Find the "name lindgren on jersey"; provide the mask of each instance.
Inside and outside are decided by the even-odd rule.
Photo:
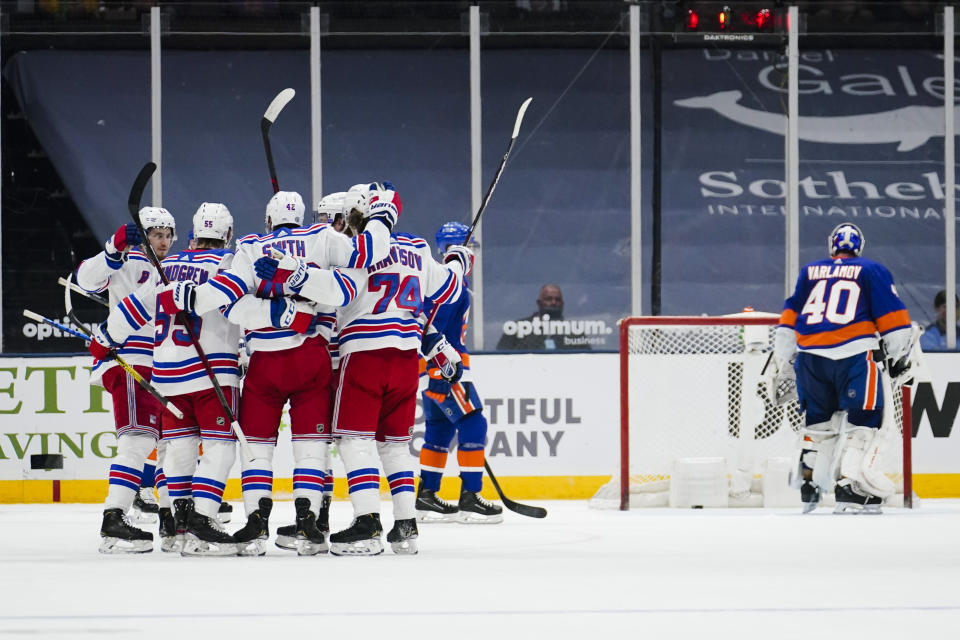
[[[878,332],[882,337],[894,331],[910,328],[909,315],[894,286],[891,274],[885,267],[869,259],[858,257],[826,259],[808,264],[802,268],[793,295],[786,300],[780,319],[780,326],[791,328],[796,332],[798,349],[833,359],[841,359],[879,347]]]
[[[156,303],[161,284],[157,280],[146,284],[125,299],[112,311],[108,320],[108,329],[112,336],[135,330],[152,322],[154,331],[153,374],[152,382],[163,395],[174,396],[212,388],[212,384],[185,327],[177,322],[176,317],[157,310]],[[192,318],[194,332],[221,386],[239,386],[238,344],[240,328],[226,319],[218,308]],[[179,281],[207,282],[230,264],[234,254],[225,249],[184,250],[163,260],[161,266],[172,282]]]
[[[135,249],[131,249],[120,267],[115,269],[110,266],[103,251],[80,264],[76,271],[75,280],[79,287],[91,292],[107,291],[110,304],[114,306],[149,280],[156,272],[146,255]],[[151,327],[143,327],[138,331],[131,333],[123,343],[118,352],[121,357],[131,365],[150,367],[152,363],[153,345],[153,332]],[[105,361],[95,360],[91,374],[91,381],[96,382],[101,378],[104,372],[118,365],[115,359]]]
[[[386,255],[389,239],[388,231],[383,224],[370,224],[370,229],[352,240],[339,233],[327,224],[318,224],[303,228],[282,227],[262,235],[252,234],[239,239],[237,254],[230,269],[212,278],[208,285],[197,289],[198,310],[225,306],[227,318],[243,327],[249,350],[277,351],[294,348],[313,336],[320,335],[330,341],[335,317],[335,306],[351,301],[357,287],[339,272],[333,273],[334,287],[331,298],[318,307],[316,322],[312,330],[305,334],[272,326],[269,299],[284,296],[283,284],[263,280],[255,274],[254,264],[258,258],[271,255],[271,249],[277,249],[305,261],[311,267],[327,269],[340,266],[363,267],[368,266],[376,255]],[[245,298],[237,304],[247,293],[261,300]]]
[[[364,270],[352,270],[347,272],[358,285],[356,299],[338,311],[337,322],[338,327],[339,355],[344,356],[352,352],[391,348],[402,350],[420,349],[422,330],[419,318],[426,301],[442,304],[460,294],[462,283],[460,273],[436,262],[432,257],[429,246],[423,239],[407,234],[397,234],[391,241],[389,255]]]

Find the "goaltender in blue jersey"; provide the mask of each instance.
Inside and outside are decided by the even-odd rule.
[[[879,505],[895,491],[891,481],[881,472],[883,406],[886,401],[884,375],[900,378],[908,371],[912,332],[910,317],[894,286],[891,274],[883,265],[860,256],[864,245],[863,232],[855,225],[845,222],[834,229],[827,240],[831,258],[809,263],[802,268],[793,295],[786,299],[775,338],[777,402],[783,403],[798,395],[805,418],[802,448],[792,481],[800,488],[805,512],[810,512],[819,504],[821,490],[833,486],[838,512],[879,511]]]

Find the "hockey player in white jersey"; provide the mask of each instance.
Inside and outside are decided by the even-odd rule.
[[[112,396],[117,437],[117,455],[110,466],[109,485],[101,529],[101,553],[145,552],[152,550],[152,535],[132,525],[123,517],[138,498],[145,467],[154,466],[146,460],[155,448],[159,435],[162,406],[140,387],[113,359],[107,357],[109,349],[95,354],[91,383],[102,385]],[[93,292],[107,291],[111,305],[115,305],[143,284],[156,276],[156,272],[147,257],[136,246],[147,240],[158,257],[165,257],[176,237],[174,217],[164,208],[145,207],[139,213],[148,238],[142,238],[135,224],[129,223],[119,228],[105,244],[105,250],[81,263],[75,274],[75,282],[85,290]],[[117,352],[146,380],[151,380],[153,344],[152,327],[144,327],[116,345]],[[147,501],[143,508],[155,507],[151,490],[142,492]]]
[[[226,247],[232,234],[233,220],[227,208],[220,203],[202,203],[194,216],[193,227],[198,248],[168,256],[161,264],[170,285],[165,287],[152,280],[123,300],[111,313],[106,324],[96,335],[98,344],[105,347],[150,324],[154,329],[154,386],[181,410],[183,420],[164,413],[163,438],[167,443],[165,466],[168,491],[174,502],[177,534],[182,537],[182,554],[187,555],[235,555],[236,547],[232,536],[224,531],[216,517],[229,471],[235,459],[235,439],[228,413],[220,402],[185,326],[181,324],[171,303],[173,289],[185,282],[205,283],[229,265],[233,255]],[[238,353],[239,327],[229,322],[218,308],[191,318],[192,328],[225,394],[231,412],[236,413],[239,381]],[[204,449],[198,464],[196,456],[201,441]]]
[[[376,555],[383,552],[379,511],[379,484],[378,455],[391,490],[394,510],[394,525],[387,537],[395,553],[412,554],[417,553],[414,484],[415,459],[410,455],[408,446],[414,423],[422,327],[419,320],[425,297],[441,304],[459,293],[463,278],[472,265],[472,253],[462,246],[445,255],[446,265],[436,263],[425,240],[404,233],[393,236],[388,256],[365,269],[345,269],[341,275],[357,285],[355,299],[338,311],[340,378],[334,407],[333,430],[346,469],[349,491],[355,517],[349,529],[330,535],[330,551],[336,555]],[[285,287],[295,286],[307,298],[320,291],[324,271],[312,268],[288,255],[278,262],[267,257],[258,261],[263,275],[271,264],[276,270],[275,280]],[[390,183],[367,185],[368,217],[375,218],[380,213],[399,209],[400,199]],[[443,341],[436,352],[429,355],[459,361],[459,355]],[[361,234],[368,224],[354,215],[347,222]]]
[[[324,223],[301,228],[305,208],[299,193],[280,191],[271,198],[266,209],[267,234],[242,237],[231,268],[200,287],[185,283],[175,294],[179,308],[192,309],[201,314],[217,307],[225,307],[228,319],[250,329],[244,337],[252,355],[244,382],[239,419],[255,459],[241,461],[243,498],[249,522],[235,535],[243,555],[263,555],[269,534],[268,521],[272,506],[273,457],[284,403],[290,401],[291,435],[294,454],[293,487],[296,512],[295,547],[302,556],[327,551],[328,503],[322,496],[332,479],[328,479],[331,401],[331,366],[328,348],[336,308],[289,297],[298,291],[259,277],[254,267],[256,260],[278,248],[316,267],[365,267],[387,254],[390,233],[395,217],[379,216],[366,232],[351,240]],[[342,305],[352,300],[357,285],[336,271],[325,271],[328,295],[315,293],[314,298],[327,304]],[[321,211],[337,202],[341,208],[363,210],[364,194],[341,194],[328,195]],[[310,286],[319,286],[320,276]]]

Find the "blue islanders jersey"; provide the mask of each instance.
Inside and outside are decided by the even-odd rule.
[[[795,330],[798,350],[836,360],[879,348],[879,337],[900,329],[910,329],[909,315],[894,286],[890,272],[878,263],[862,257],[846,258],[827,258],[802,267],[793,295],[786,300],[778,325]]]

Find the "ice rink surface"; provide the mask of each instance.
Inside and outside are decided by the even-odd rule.
[[[550,513],[543,521],[507,513],[504,524],[489,526],[450,524],[420,525],[420,555],[402,558],[389,552],[375,558],[299,557],[272,547],[264,558],[184,558],[156,551],[141,555],[106,556],[97,553],[100,505],[0,505],[0,638],[277,638],[294,632],[310,638],[479,638],[501,640],[512,638],[618,638],[909,639],[960,639],[960,500],[926,500],[917,511],[891,509],[881,516],[834,516],[825,508],[805,517],[792,510],[638,510],[627,513],[590,510],[583,501],[540,502]],[[277,502],[270,528],[293,522],[292,502]],[[349,523],[350,504],[338,501],[332,507],[332,526],[335,531]],[[237,502],[230,532],[241,527],[242,506]],[[384,503],[384,528],[391,524],[389,503]]]

